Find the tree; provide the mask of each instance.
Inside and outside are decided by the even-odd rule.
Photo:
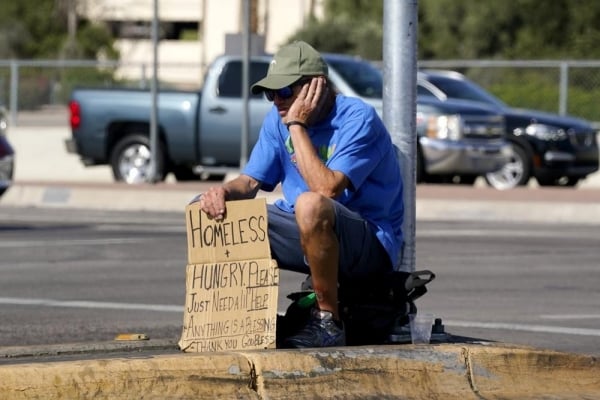
[[[427,41],[421,37],[419,43],[421,57],[442,59],[447,58],[467,59],[486,58],[521,59],[597,58],[600,54],[599,48],[595,44],[600,35],[596,21],[600,14],[600,2],[593,0],[556,0],[549,2],[538,0],[516,0],[501,2],[490,2],[475,0],[420,0],[420,33],[424,28]]]
[[[600,48],[597,46],[600,41],[600,26],[597,24],[600,19],[600,4],[595,0],[571,0],[569,10],[569,22],[565,33],[568,37],[568,41],[572,58],[586,58],[591,59],[596,58],[600,58]]]
[[[419,16],[418,27],[418,55],[420,59],[475,59],[488,58],[513,59],[600,58],[600,49],[596,44],[600,38],[600,25],[596,24],[600,17],[600,2],[596,0],[555,0],[550,2],[541,0],[513,0],[498,2],[475,0],[419,0],[418,7]],[[313,20],[291,38],[307,40],[323,51],[339,52],[359,55],[371,59],[382,59],[383,11],[384,0],[324,0],[325,14],[323,21]]]
[[[90,59],[101,57],[108,59],[115,59],[119,56],[113,46],[113,39],[107,27],[84,20],[75,21],[73,10],[74,0],[26,0],[10,1],[2,0],[0,4],[0,58],[23,59],[81,58]],[[23,109],[34,109],[40,105],[65,100],[69,95],[71,88],[75,85],[96,82],[106,82],[114,79],[111,72],[90,68],[45,68],[41,70],[34,68],[20,67],[19,72],[19,89],[18,108]],[[69,13],[72,21],[69,27]]]
[[[358,55],[370,59],[382,59],[382,24],[383,0],[330,0],[325,2],[325,17],[323,22],[310,17],[306,26],[301,29],[289,38],[288,42],[295,40],[305,40],[323,52],[332,52]]]
[[[62,56],[89,58],[95,58],[99,53],[109,58],[114,58],[118,55],[113,46],[113,40],[108,29],[104,26],[84,20],[79,21],[75,43],[69,43],[67,17],[68,8],[64,5],[73,3],[65,3],[59,0],[20,0],[18,1],[0,1],[0,58],[56,58]]]

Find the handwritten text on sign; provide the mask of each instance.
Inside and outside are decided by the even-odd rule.
[[[186,292],[183,330],[179,346],[185,351],[223,351],[241,349],[254,349],[275,347],[279,272],[276,262],[271,259],[267,230],[266,201],[256,200],[228,202],[225,219],[221,221],[212,220],[194,204],[186,207],[186,219],[188,246],[188,263],[186,271]]]
[[[190,264],[187,268],[187,288],[182,342],[188,343],[189,350],[198,351],[220,351],[253,348],[267,348],[275,343],[276,314],[279,277],[279,271],[275,262],[269,259],[263,259],[229,263],[203,264]]]
[[[188,245],[188,263],[207,263],[220,260],[227,261],[237,261],[247,259],[261,259],[270,257],[270,250],[267,232],[266,204],[264,200],[255,200],[228,202],[226,218],[221,221],[214,220],[201,211],[198,205],[193,204],[186,207],[186,221]],[[238,203],[244,203],[243,207]]]

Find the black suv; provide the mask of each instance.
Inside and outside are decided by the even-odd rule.
[[[535,177],[540,186],[574,186],[588,175],[597,171],[599,166],[597,134],[597,130],[587,121],[577,118],[544,112],[511,108],[460,73],[452,71],[432,70],[421,70],[418,75],[417,91],[420,96],[431,96],[443,101],[451,99],[488,104],[493,109],[504,115],[508,133],[507,138],[512,143],[512,152],[511,161],[498,171],[486,174],[486,182],[497,189],[508,189],[528,183],[531,177]]]

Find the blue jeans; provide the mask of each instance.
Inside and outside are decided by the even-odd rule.
[[[345,278],[358,278],[382,274],[392,271],[391,261],[386,251],[367,222],[357,213],[350,210],[338,202],[334,202],[335,206],[335,231],[338,239],[340,255],[339,260],[339,281],[343,282]],[[273,204],[268,204],[268,228],[272,258],[277,261],[279,268],[302,273],[310,274],[310,270],[307,264],[301,247],[299,230],[293,213],[283,211]]]

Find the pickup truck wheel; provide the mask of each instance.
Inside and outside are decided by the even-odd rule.
[[[133,134],[125,137],[116,144],[111,154],[111,165],[114,177],[116,181],[122,181],[131,184],[147,183],[151,182],[150,171],[151,152],[150,149],[150,141],[147,136],[140,134]],[[164,167],[165,163],[162,147],[159,144],[157,154],[156,177],[157,181],[162,181],[165,177]]]
[[[171,169],[177,181],[183,182],[184,181],[189,181],[200,180],[201,178],[199,175],[193,172],[192,168],[185,166],[181,165],[177,165],[172,167]]]
[[[527,184],[531,176],[531,168],[530,159],[525,150],[520,146],[513,143],[511,146],[512,153],[507,163],[500,169],[494,172],[488,173],[485,175],[485,179],[488,184],[496,189],[503,190],[510,189]]]

